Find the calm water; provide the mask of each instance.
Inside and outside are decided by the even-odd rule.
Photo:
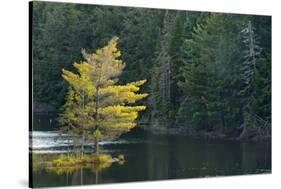
[[[135,130],[130,133],[115,141],[106,141],[101,144],[102,151],[112,154],[114,156],[118,154],[124,154],[126,161],[122,166],[117,163],[113,163],[110,167],[98,171],[94,171],[89,168],[83,168],[70,172],[54,172],[39,168],[33,171],[33,179],[34,187],[42,187],[72,185],[113,183],[119,182],[146,181],[165,179],[204,177],[245,174],[271,173],[271,146],[270,142],[243,142],[207,139],[182,136],[160,135],[155,135],[139,130]],[[65,152],[67,143],[70,141],[67,135],[55,143],[53,140],[56,133],[55,129],[46,132],[46,128],[56,128],[55,122],[51,122],[45,120],[42,126],[42,120],[40,122],[41,126],[35,125],[36,132],[33,132],[33,143],[32,147],[35,153],[50,153]],[[91,143],[86,150],[91,151]],[[35,120],[40,118],[35,116]],[[50,119],[44,118],[40,117],[42,119]]]

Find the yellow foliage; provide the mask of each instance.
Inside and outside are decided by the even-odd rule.
[[[94,131],[93,136],[95,139],[98,138],[100,138],[102,135],[99,129],[98,129]]]
[[[125,65],[120,58],[121,54],[117,47],[118,37],[113,37],[104,48],[97,49],[95,53],[89,54],[82,50],[82,53],[85,60],[78,63],[74,63],[73,65],[77,70],[78,74],[62,69],[62,77],[69,83],[70,87],[68,96],[66,98],[66,103],[64,107],[64,112],[61,116],[61,123],[81,127],[91,133],[90,136],[97,138],[109,135],[112,132],[126,132],[132,127],[136,126],[136,120],[138,117],[138,112],[145,110],[146,106],[133,106],[133,103],[146,97],[149,94],[143,93],[137,93],[140,91],[140,87],[147,81],[143,80],[132,82],[122,85],[117,84],[118,78],[125,67]]]

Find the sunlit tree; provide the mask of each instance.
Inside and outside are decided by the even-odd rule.
[[[79,63],[74,63],[74,67],[78,70],[77,74],[63,69],[63,78],[70,84],[70,91],[69,95],[73,95],[67,98],[66,104],[70,105],[65,108],[61,116],[64,124],[65,125],[75,128],[79,128],[80,134],[82,134],[82,144],[85,138],[94,140],[96,153],[99,153],[99,141],[106,139],[113,139],[128,131],[132,128],[136,126],[136,120],[138,116],[138,112],[144,110],[146,107],[142,105],[134,105],[135,102],[142,99],[148,95],[145,93],[138,93],[141,87],[147,80],[142,80],[125,84],[124,85],[118,84],[118,76],[120,76],[125,66],[125,65],[120,58],[121,53],[117,48],[118,37],[113,37],[104,48],[98,49],[95,53],[89,54],[84,50],[81,51],[85,60]],[[81,147],[81,151],[83,151],[83,145]]]
[[[78,70],[79,74],[75,74],[67,70],[63,70],[63,78],[70,84],[69,91],[66,98],[66,102],[63,107],[63,112],[60,116],[58,120],[63,127],[61,129],[62,133],[66,132],[72,136],[73,144],[76,145],[78,141],[78,136],[81,136],[81,148],[80,152],[81,154],[81,158],[83,158],[84,146],[85,140],[88,133],[89,128],[93,125],[92,110],[90,102],[93,100],[94,88],[89,77],[89,66],[85,63],[74,63],[74,67]]]

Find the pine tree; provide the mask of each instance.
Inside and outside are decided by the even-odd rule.
[[[153,65],[153,57],[156,45],[159,38],[159,32],[158,32],[161,19],[159,10],[149,9],[134,9],[130,8],[127,13],[123,21],[122,26],[120,37],[123,41],[120,41],[120,47],[127,50],[122,53],[122,57],[125,62],[127,62],[126,68],[120,78],[121,81],[143,78],[150,78],[151,65]]]
[[[63,74],[62,77],[68,82],[70,86],[69,90],[64,107],[64,112],[60,116],[59,121],[64,127],[61,129],[66,130],[72,134],[74,132],[81,136],[81,151],[80,149],[81,156],[79,157],[83,158],[84,146],[85,141],[88,129],[92,126],[94,120],[91,115],[91,109],[92,109],[91,105],[92,97],[94,93],[94,88],[91,82],[89,75],[89,67],[87,63],[84,62],[80,63],[74,63],[74,67],[78,70],[79,74],[76,74],[66,70],[62,70]]]
[[[179,98],[182,96],[181,91],[178,86],[177,84],[180,79],[179,69],[183,66],[182,49],[184,34],[186,13],[184,12],[178,12],[175,18],[173,31],[171,35],[171,40],[169,48],[169,52],[171,59],[171,85],[171,107],[173,110],[171,114],[172,119],[174,119],[178,110],[179,104],[181,99]]]
[[[114,37],[108,42],[107,46],[97,50],[95,53],[89,54],[84,50],[81,51],[85,60],[79,63],[75,63],[73,67],[77,68],[79,74],[75,74],[69,71],[63,70],[63,78],[68,81],[75,94],[76,99],[70,98],[69,99],[66,104],[74,104],[69,111],[67,108],[62,115],[65,116],[66,121],[79,127],[82,134],[82,142],[85,136],[86,137],[95,141],[95,149],[96,153],[99,153],[99,144],[100,140],[111,138],[114,138],[136,126],[136,120],[138,116],[138,112],[143,110],[147,107],[139,105],[135,106],[133,104],[137,101],[142,99],[148,95],[146,94],[139,94],[140,86],[144,84],[147,80],[142,80],[135,82],[131,82],[124,85],[117,85],[118,79],[126,65],[120,59],[121,54],[117,47],[117,42],[118,38]],[[68,115],[69,112],[74,115],[75,119]]]
[[[210,14],[202,24],[197,24],[192,34],[191,39],[185,41],[184,46],[185,59],[184,67],[182,70],[183,81],[178,83],[184,92],[185,96],[189,100],[185,100],[184,103],[188,102],[192,117],[191,122],[197,129],[214,130],[219,129],[222,133],[228,123],[234,122],[232,121],[237,115],[237,110],[239,105],[235,97],[235,87],[237,84],[237,78],[234,77],[237,73],[237,68],[233,61],[238,56],[237,34],[239,22],[237,18],[232,15],[228,16],[220,14]]]
[[[245,100],[243,109],[245,109],[249,108],[252,101],[253,100],[255,91],[254,86],[254,76],[257,71],[256,65],[257,63],[257,58],[259,55],[261,50],[258,44],[257,36],[255,35],[254,28],[252,25],[251,21],[248,21],[248,22],[241,32],[242,36],[242,38],[245,50],[243,52],[243,64],[241,70],[241,77],[243,81],[243,88],[240,90],[240,94],[244,96]]]
[[[153,69],[153,75],[151,81],[151,100],[150,100],[152,107],[152,121],[154,125],[167,126],[171,122],[173,113],[171,97],[171,84],[172,80],[171,76],[172,72],[171,63],[171,59],[169,51],[171,36],[173,30],[174,22],[174,16],[173,12],[166,11],[164,16],[163,23],[163,27],[159,43],[157,53],[156,51],[155,65]]]
[[[255,76],[255,85],[256,91],[255,100],[252,105],[252,108],[255,113],[269,124],[271,123],[271,89],[272,91],[271,84],[271,28],[272,30],[271,23],[271,16],[251,16],[252,25],[256,28],[255,32],[258,37],[259,45],[262,50],[257,61],[257,72]]]
[[[261,51],[255,30],[253,26],[251,21],[248,21],[245,25],[241,32],[242,42],[244,46],[243,56],[243,60],[241,68],[241,72],[242,86],[241,90],[239,92],[243,100],[243,105],[242,109],[243,113],[243,130],[240,136],[241,139],[247,135],[247,131],[249,127],[255,127],[251,121],[251,114],[253,114],[252,109],[252,105],[255,100],[256,89],[255,84],[255,77],[257,73],[257,61]]]
[[[197,22],[200,13],[194,12],[186,12],[184,18],[183,29],[181,38],[181,45],[179,50],[180,52],[180,56],[177,61],[181,63],[178,68],[177,79],[177,84],[179,92],[180,90],[180,95],[177,97],[179,102],[176,117],[176,125],[177,125],[190,131],[193,129],[190,127],[192,117],[191,113],[190,100],[188,92],[184,89],[183,84],[183,83],[185,79],[184,73],[185,75],[188,71],[189,67],[193,62],[193,57],[195,57],[195,51],[190,47],[190,43],[192,39],[192,34]]]

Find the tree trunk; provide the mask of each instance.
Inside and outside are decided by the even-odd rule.
[[[84,131],[82,135],[81,149],[80,159],[82,159],[84,154],[83,151],[84,153]]]
[[[99,141],[97,137],[95,140],[95,153],[98,154],[99,154]]]
[[[83,112],[82,129],[82,137],[81,148],[81,152],[80,156],[81,154],[80,158],[82,159],[84,154],[84,130],[85,116],[85,90],[83,90],[82,99],[82,104],[83,102],[82,106]]]
[[[70,149],[69,144],[70,146],[69,142],[70,144],[70,140],[68,138],[67,151],[67,156],[69,160],[70,153]]]
[[[97,120],[99,119],[99,115],[98,111],[99,105],[99,87],[97,87],[96,101],[96,105],[95,109],[96,113],[95,118]],[[97,136],[95,139],[95,153],[98,154],[99,154],[99,139]],[[96,125],[95,131],[96,130],[98,130],[99,126],[100,125]]]
[[[242,132],[241,132],[239,137],[238,138],[239,140],[247,138],[248,134],[247,129],[247,125],[249,122],[249,116],[247,112],[245,110],[243,113],[243,119],[244,119],[243,123],[242,127],[243,125],[242,129],[243,128]]]
[[[244,139],[247,137],[247,130],[245,124],[243,125],[243,129],[239,137],[238,138],[239,140]]]

